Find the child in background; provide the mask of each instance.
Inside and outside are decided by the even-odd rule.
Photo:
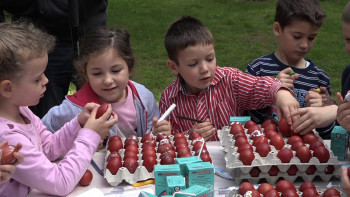
[[[271,54],[263,56],[249,63],[245,72],[257,76],[277,76],[281,83],[293,90],[300,105],[300,108],[309,107],[308,110],[318,110],[315,108],[324,106],[321,94],[325,94],[329,95],[331,91],[330,80],[326,72],[320,68],[312,61],[304,59],[305,55],[310,51],[313,46],[320,27],[321,27],[326,16],[322,11],[321,6],[317,0],[312,1],[308,0],[279,0],[276,7],[275,20],[273,24],[273,30],[274,34],[278,39],[278,46],[275,52]],[[328,122],[327,125],[320,125],[317,117],[313,117],[309,114],[318,115],[318,113],[307,113],[309,122],[305,123],[300,121],[293,123],[294,132],[304,134],[316,128],[322,138],[329,138],[332,130],[335,125],[335,121]],[[261,123],[266,119],[271,117],[274,108],[268,107],[263,109],[247,111],[246,113],[251,116],[254,121]],[[327,108],[320,110],[321,114],[326,115],[329,110],[334,110],[334,107]],[[322,92],[319,94],[316,89],[321,87]],[[306,115],[304,111],[299,114]]]
[[[69,194],[75,187],[90,165],[91,160],[101,139],[106,137],[111,127],[116,123],[118,118],[109,105],[105,114],[96,120],[98,104],[90,103],[85,106],[83,111],[54,134],[47,130],[39,118],[32,113],[28,106],[36,105],[45,92],[48,80],[44,74],[48,60],[48,52],[54,47],[54,38],[29,24],[17,24],[1,23],[0,28],[0,131],[0,141],[7,140],[9,144],[21,143],[23,147],[20,152],[25,159],[12,175],[13,181],[9,181],[0,185],[0,196],[26,196],[32,188],[51,195],[58,195],[63,196]],[[62,160],[57,163],[52,162],[65,156]],[[114,116],[107,120],[110,115]]]
[[[337,122],[338,122],[340,126],[342,126],[345,130],[350,131],[350,102],[344,102],[340,92],[338,92],[337,95],[338,104],[339,106],[337,112]],[[348,175],[348,171],[347,167],[344,167],[343,165],[341,175],[342,187],[342,191],[347,195],[345,196],[350,197],[350,178]],[[345,11],[349,12],[350,11],[349,7],[350,3],[349,3],[345,10]],[[346,30],[344,33],[345,36],[345,33],[350,33]]]
[[[11,177],[14,172],[15,172],[16,168],[17,165],[23,162],[23,156],[21,153],[17,152],[14,153],[14,159],[15,157],[16,161],[14,164],[2,165],[0,163],[0,184],[8,181]],[[8,144],[8,142],[6,140],[1,143],[0,144],[0,151],[3,146]],[[18,149],[19,150],[20,150],[22,146],[19,142],[17,145]],[[0,154],[0,162],[1,160],[2,154]]]
[[[161,121],[157,123],[159,115],[159,109],[155,99],[153,93],[144,86],[133,81],[129,80],[134,68],[134,59],[130,44],[130,35],[126,30],[118,29],[99,28],[87,32],[85,36],[80,42],[80,54],[75,62],[76,67],[81,85],[81,89],[73,95],[68,95],[61,105],[53,107],[43,118],[42,120],[49,130],[54,132],[82,111],[84,105],[89,102],[102,103],[106,102],[112,104],[112,110],[118,114],[118,125],[113,126],[110,132],[110,136],[115,135],[122,137],[127,137],[132,134],[139,136],[145,135],[148,128],[154,126],[154,134],[161,132],[168,135],[170,134],[170,125],[168,121]]]
[[[172,73],[178,76],[162,93],[159,105],[162,114],[174,102],[177,106],[169,117],[173,134],[180,132],[187,134],[194,131],[198,131],[205,140],[211,140],[215,141],[219,140],[217,135],[216,130],[229,125],[231,116],[241,116],[245,110],[265,107],[276,103],[278,110],[278,116],[286,115],[289,125],[293,122],[289,116],[290,112],[298,108],[299,105],[288,88],[282,85],[278,80],[271,77],[257,77],[243,73],[239,69],[227,67],[218,67],[216,64],[216,59],[214,47],[214,40],[210,31],[198,20],[192,17],[182,17],[173,23],[167,31],[165,38],[165,46],[169,57],[167,64]],[[178,118],[177,116],[182,116],[202,121],[202,123],[197,123],[193,121]]]
[[[345,48],[348,54],[350,55],[350,3],[348,3],[345,8],[342,15],[342,26],[343,34],[345,42]],[[342,88],[341,93],[342,97],[346,97],[345,96],[349,89],[350,91],[350,63],[343,71],[341,80]]]
[[[350,102],[343,102],[343,98],[347,93],[350,89],[350,65],[348,65],[344,70],[342,74],[342,78],[341,80],[342,86],[342,90],[341,94],[337,93],[338,104],[339,106],[337,112],[337,121],[345,130],[350,131]],[[345,48],[348,54],[350,54],[350,1],[346,6],[343,12],[342,17],[342,26],[343,34],[345,42]],[[342,183],[342,191],[347,195],[345,196],[350,197],[350,182],[348,174],[348,171],[346,167],[342,167],[341,179]]]

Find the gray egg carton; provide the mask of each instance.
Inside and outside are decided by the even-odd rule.
[[[234,189],[232,190],[226,194],[225,193],[225,197],[245,197],[239,194],[238,193],[237,189]],[[317,191],[320,196],[322,196],[324,192],[327,188],[321,188],[316,185],[315,186]],[[346,197],[346,195],[342,192],[341,188],[338,187],[340,186],[331,186],[336,189],[340,192],[341,196],[342,197]],[[297,191],[297,195],[298,193],[299,197],[303,197],[302,196],[303,193],[299,191],[299,186],[295,186],[295,187]],[[254,185],[255,189],[257,190],[257,189],[259,185]],[[281,193],[279,191],[279,193],[281,197]],[[262,193],[261,196],[262,197],[263,197]]]
[[[234,145],[235,140],[230,132],[230,127],[224,127],[220,130],[218,130],[218,135],[224,151],[226,153],[224,159],[225,159],[226,169],[232,176],[237,184],[244,180],[247,180],[252,183],[257,183],[264,178],[268,183],[273,184],[281,178],[294,182],[299,176],[305,181],[312,181],[317,175],[324,181],[328,181],[334,177],[338,179],[340,178],[341,170],[341,165],[342,165],[338,159],[326,144],[324,145],[330,153],[330,157],[327,163],[321,163],[318,158],[312,157],[308,163],[304,163],[300,162],[300,159],[295,156],[296,152],[292,150],[294,156],[289,163],[282,163],[280,159],[277,157],[278,151],[274,146],[270,145],[271,150],[266,157],[261,157],[257,152],[256,154],[254,145],[253,148],[255,158],[250,165],[244,165],[239,159],[239,154],[237,151],[238,148]],[[277,166],[279,170],[277,176],[270,176],[268,172],[272,166]],[[258,177],[251,177],[250,172],[253,167],[259,167],[260,173]],[[288,175],[287,171],[292,165],[296,166],[298,170],[295,176]],[[315,173],[310,175],[306,174],[306,169],[313,164],[316,168]],[[326,174],[324,172],[328,165],[334,166],[334,171],[330,174]],[[285,139],[285,144],[283,148],[290,148],[290,145],[286,143],[287,139]],[[252,140],[249,139],[250,135],[246,133],[249,143],[252,144]],[[323,142],[321,138],[318,139]],[[319,137],[317,133],[315,134]],[[312,149],[311,152],[313,154]]]
[[[112,175],[110,171],[106,168],[107,164],[107,159],[111,152],[108,150],[106,150],[106,153],[104,161],[105,161],[104,166],[104,177],[111,186],[117,186],[123,181],[124,181],[130,184],[133,184],[139,181],[143,181],[151,178],[155,178],[154,175],[154,171],[150,172],[143,166],[142,153],[142,145],[141,141],[142,137],[138,137],[138,145],[139,149],[138,160],[138,166],[135,171],[134,173],[130,173],[128,169],[125,167],[123,167],[124,156],[125,148],[121,149],[118,151],[122,158],[122,166],[115,175]],[[189,145],[190,151],[192,155],[196,154],[192,150],[193,146],[192,145],[191,146],[192,142],[188,137],[190,136],[186,135],[185,136]],[[157,164],[155,165],[161,165],[160,162],[160,153],[156,153],[157,159]],[[170,135],[169,138],[172,144],[174,144],[173,137],[174,136]],[[157,151],[158,145],[158,141],[156,145],[155,151]],[[123,145],[126,139],[122,137]],[[175,150],[175,154],[177,155],[177,153]],[[107,146],[105,147],[108,147],[108,143]]]

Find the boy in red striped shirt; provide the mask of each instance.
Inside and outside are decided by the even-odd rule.
[[[172,73],[178,76],[162,93],[159,105],[161,114],[164,113],[171,104],[175,103],[177,106],[168,118],[172,127],[172,134],[179,132],[187,134],[193,131],[198,131],[206,141],[211,140],[215,141],[219,140],[217,135],[216,130],[229,125],[229,120],[231,116],[241,116],[245,110],[262,108],[273,104],[277,105],[279,119],[284,115],[287,119],[289,124],[298,117],[290,117],[290,113],[299,107],[299,103],[297,102],[288,88],[283,86],[278,80],[271,77],[257,77],[244,73],[238,69],[229,67],[217,67],[216,60],[213,37],[210,31],[198,20],[189,16],[185,16],[175,21],[169,28],[165,37],[165,46],[169,57],[167,64]],[[202,123],[177,118],[177,116],[181,116],[199,120]]]

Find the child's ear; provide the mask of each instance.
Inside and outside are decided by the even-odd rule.
[[[177,70],[177,64],[173,61],[169,59],[167,61],[167,65],[168,67],[174,75],[178,75],[179,73]]]
[[[276,37],[279,37],[281,32],[282,32],[282,30],[280,24],[278,22],[274,22],[273,25],[273,31]]]
[[[0,82],[0,93],[3,97],[7,98],[11,98],[12,96],[12,86],[11,88],[12,82],[9,80],[4,80]]]

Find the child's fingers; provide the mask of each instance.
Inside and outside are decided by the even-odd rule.
[[[15,151],[14,156],[16,159],[16,161],[14,165],[17,165],[23,162],[24,160],[24,158],[22,154],[18,152],[16,152]]]
[[[340,105],[344,102],[343,98],[340,92],[337,92],[337,104]]]
[[[343,166],[341,172],[341,177],[343,186],[346,185],[348,186],[348,190],[350,186],[350,180],[348,175],[348,171],[347,167]]]

